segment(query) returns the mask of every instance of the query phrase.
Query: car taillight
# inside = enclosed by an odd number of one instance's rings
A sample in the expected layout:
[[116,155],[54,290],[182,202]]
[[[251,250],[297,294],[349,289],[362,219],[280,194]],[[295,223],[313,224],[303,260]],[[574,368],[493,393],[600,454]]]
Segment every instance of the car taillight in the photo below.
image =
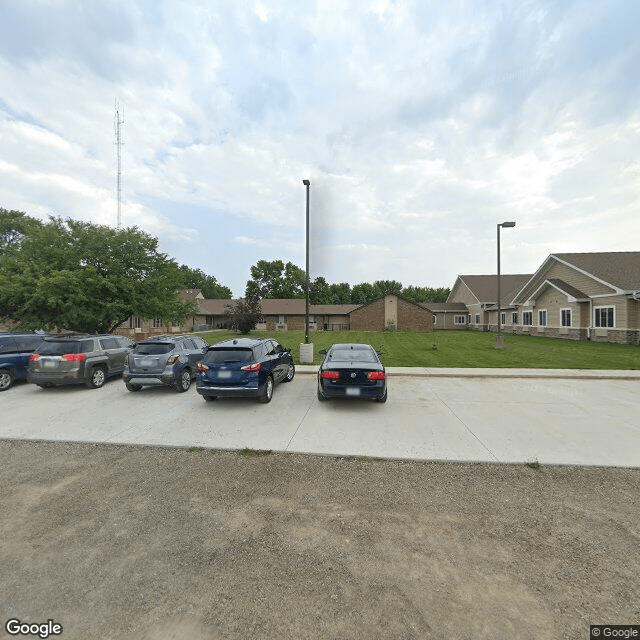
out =
[[252,363],[254,364],[247,365],[243,367],[241,367],[241,370],[244,371],[253,372],[260,371],[262,367],[260,363]]
[[322,379],[336,380],[340,378],[340,373],[337,371],[322,371],[320,375]]
[[209,367],[203,363],[197,363],[197,369],[202,372],[209,370]]
[[382,380],[386,379],[386,373],[382,371],[372,371],[367,374],[367,378],[370,380]]
[[78,354],[74,353],[66,353],[68,354],[63,354],[62,358],[67,361],[72,362],[82,362],[86,360],[86,355],[81,353]]
[[176,363],[179,359],[179,355],[175,354],[168,358],[167,363],[169,365]]
[[35,362],[40,359],[40,354],[38,353],[33,353],[33,354],[29,356],[28,360],[30,361],[28,362]]

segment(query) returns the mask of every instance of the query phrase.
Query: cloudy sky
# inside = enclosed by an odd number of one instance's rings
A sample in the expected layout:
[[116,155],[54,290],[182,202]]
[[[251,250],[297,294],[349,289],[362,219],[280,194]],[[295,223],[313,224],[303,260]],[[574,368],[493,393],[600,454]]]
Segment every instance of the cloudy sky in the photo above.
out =
[[124,113],[122,159],[122,224],[135,225],[160,238],[160,248],[181,263],[205,270],[241,296],[252,265],[260,259],[279,259],[305,265],[305,178],[310,179],[311,275],[353,284],[391,277],[406,285],[451,286],[458,274],[495,273],[497,222],[516,220],[517,227],[502,231],[502,272],[532,273],[551,252],[640,250],[640,2],[626,1],[319,0],[302,3],[292,0],[1,0],[0,11],[0,206],[43,218],[51,214],[117,225],[117,158],[114,128],[115,101]]

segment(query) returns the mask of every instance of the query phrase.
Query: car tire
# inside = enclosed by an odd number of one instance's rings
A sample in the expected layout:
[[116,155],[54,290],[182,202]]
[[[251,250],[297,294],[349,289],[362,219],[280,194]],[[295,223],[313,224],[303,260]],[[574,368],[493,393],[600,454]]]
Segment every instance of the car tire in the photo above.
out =
[[377,402],[381,403],[385,403],[387,400],[387,390],[385,389],[384,395],[377,398],[376,399]]
[[141,390],[142,389],[142,385],[138,384],[133,384],[129,382],[125,382],[126,389],[131,392],[136,392]]
[[212,401],[216,401],[218,398],[219,397],[215,396],[204,395],[203,397],[205,401],[212,402]]
[[271,401],[273,394],[273,389],[274,385],[272,377],[268,375],[264,390],[262,394],[259,398],[260,403],[268,403]]
[[190,388],[191,384],[191,372],[188,368],[184,368],[181,372],[177,381],[175,385],[176,390],[181,393],[186,392]]
[[288,366],[287,373],[284,378],[282,382],[288,382],[292,381],[295,375],[295,367],[293,363],[290,363]]
[[9,389],[13,384],[15,379],[10,369],[4,369],[0,371],[0,391],[5,391]]
[[91,369],[89,378],[86,382],[86,386],[93,389],[101,388],[104,384],[106,380],[106,369],[102,366],[96,366]]

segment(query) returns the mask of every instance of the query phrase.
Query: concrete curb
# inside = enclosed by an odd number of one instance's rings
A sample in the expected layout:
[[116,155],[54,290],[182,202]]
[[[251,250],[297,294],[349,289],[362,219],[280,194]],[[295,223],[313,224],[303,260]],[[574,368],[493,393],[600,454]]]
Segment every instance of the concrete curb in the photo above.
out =
[[[390,377],[404,376],[408,377],[435,378],[508,378],[541,379],[624,380],[640,381],[640,371],[634,370],[583,370],[561,369],[513,369],[435,368],[409,367],[388,367],[387,372]],[[316,375],[319,367],[315,365],[296,365],[296,373],[304,375]]]

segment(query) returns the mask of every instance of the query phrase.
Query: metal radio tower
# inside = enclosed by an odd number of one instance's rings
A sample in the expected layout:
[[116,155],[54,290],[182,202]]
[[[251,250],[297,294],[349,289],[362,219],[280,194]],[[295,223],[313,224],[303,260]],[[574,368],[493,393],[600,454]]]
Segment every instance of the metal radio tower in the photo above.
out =
[[120,228],[121,224],[121,148],[122,144],[121,133],[121,125],[124,124],[124,111],[120,112],[120,105],[116,100],[114,122],[117,150],[117,228]]

